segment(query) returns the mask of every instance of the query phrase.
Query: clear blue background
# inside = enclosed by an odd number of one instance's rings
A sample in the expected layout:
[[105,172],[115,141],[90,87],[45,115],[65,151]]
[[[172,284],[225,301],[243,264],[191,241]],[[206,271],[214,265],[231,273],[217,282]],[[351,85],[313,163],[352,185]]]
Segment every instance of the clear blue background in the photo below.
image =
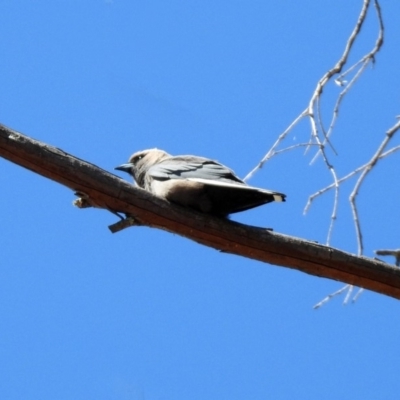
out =
[[[400,306],[397,300],[366,291],[356,303],[342,307],[343,296],[314,311],[311,307],[343,284],[239,257],[223,254],[175,235],[143,227],[128,229],[113,236],[106,227],[117,220],[112,214],[101,210],[80,210],[72,206],[72,191],[0,158],[0,223],[1,241],[0,276],[0,398],[5,399],[373,399],[398,399],[400,388]],[[279,135],[305,107],[318,79],[337,61],[361,10],[361,1],[334,0],[318,1],[162,1],[94,0],[34,1],[0,0],[0,122],[111,171],[137,150],[159,147],[173,154],[194,154],[218,159],[244,177],[262,157]],[[382,4],[386,33],[384,48],[343,103],[333,140],[338,156],[329,153],[340,177],[370,158],[400,111],[400,2],[387,1]],[[297,150],[272,159],[249,183],[287,193],[286,204],[273,204],[233,216],[234,220],[325,243],[332,206],[332,192],[318,199],[305,217],[302,212],[308,196],[332,181],[320,158],[313,166],[308,165],[314,154]],[[375,248],[399,248],[399,202],[398,171],[399,159],[397,154],[379,164],[362,187],[359,200],[366,254],[371,257]],[[354,181],[343,186],[332,245],[355,254],[357,250],[353,224],[347,199]],[[355,60],[373,47],[377,32],[377,22],[372,8],[351,60]],[[304,120],[289,137],[286,146],[302,142],[309,137],[309,122]],[[329,121],[329,107],[341,89],[331,83],[325,92],[324,115]]]

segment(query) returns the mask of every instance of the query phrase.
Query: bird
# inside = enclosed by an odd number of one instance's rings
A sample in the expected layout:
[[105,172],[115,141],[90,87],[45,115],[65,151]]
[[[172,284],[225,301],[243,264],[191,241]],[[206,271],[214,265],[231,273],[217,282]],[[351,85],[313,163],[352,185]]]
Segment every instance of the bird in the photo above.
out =
[[129,162],[118,166],[114,169],[129,173],[139,187],[173,203],[205,213],[220,217],[226,217],[230,214],[240,212],[272,202],[285,202],[286,194],[250,186],[238,177],[231,169],[216,161],[207,158],[190,155],[173,156],[161,150],[155,148],[136,152],[129,158]]

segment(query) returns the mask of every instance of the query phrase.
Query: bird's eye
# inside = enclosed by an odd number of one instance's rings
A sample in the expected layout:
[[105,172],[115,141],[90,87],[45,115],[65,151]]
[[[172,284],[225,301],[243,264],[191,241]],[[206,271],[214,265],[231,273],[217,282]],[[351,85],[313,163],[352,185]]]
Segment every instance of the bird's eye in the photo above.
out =
[[137,155],[139,156],[133,157],[135,158],[131,161],[136,162],[137,162],[143,158],[145,156],[141,155]]

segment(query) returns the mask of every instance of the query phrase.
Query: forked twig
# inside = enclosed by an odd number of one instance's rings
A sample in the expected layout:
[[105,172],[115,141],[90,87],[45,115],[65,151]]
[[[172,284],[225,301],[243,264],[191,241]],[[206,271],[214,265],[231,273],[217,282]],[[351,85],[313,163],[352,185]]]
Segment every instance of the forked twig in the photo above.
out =
[[[297,146],[290,146],[282,150],[277,149],[300,120],[307,117],[310,122],[310,138],[306,147],[306,153],[313,145],[317,145],[317,150],[311,161],[312,164],[320,156],[322,157],[325,165],[332,177],[332,183],[310,196],[304,210],[304,214],[308,211],[314,199],[331,189],[335,190],[331,216],[327,239],[327,245],[331,240],[334,226],[337,216],[340,184],[359,173],[361,173],[350,196],[349,200],[352,210],[358,246],[358,255],[363,254],[363,244],[361,226],[356,201],[361,185],[372,168],[376,165],[377,161],[397,151],[400,147],[395,147],[385,152],[384,151],[391,138],[398,127],[394,127],[387,132],[385,139],[369,162],[351,172],[346,176],[339,179],[335,169],[329,158],[326,145],[329,145],[336,156],[336,152],[330,140],[335,127],[343,100],[369,65],[375,61],[376,54],[380,51],[384,40],[384,27],[380,5],[378,0],[373,1],[379,28],[377,38],[372,49],[352,65],[342,72],[347,63],[350,54],[365,22],[371,4],[371,0],[364,0],[358,19],[347,41],[342,55],[333,67],[326,72],[318,82],[309,102],[305,110],[300,113],[284,132],[280,134],[270,149],[259,163],[244,179],[247,180],[270,159],[274,156]],[[331,118],[326,131],[321,108],[323,91],[332,78],[337,85],[344,87],[338,96],[331,113]],[[344,288],[327,297],[314,308],[317,308],[332,297],[347,289],[349,290],[345,299],[346,304],[354,288],[347,284]],[[360,290],[353,299],[354,302],[363,290]]]
[[321,306],[325,304],[329,301],[334,297],[341,294],[342,293],[352,285],[345,285],[345,286],[341,288],[335,292],[330,294],[323,299],[315,305],[314,304],[313,309],[317,309],[321,307]]
[[356,232],[357,241],[358,247],[358,255],[363,254],[363,243],[361,226],[356,202],[356,198],[359,192],[361,186],[367,176],[375,166],[382,157],[382,153],[383,154],[386,147],[394,136],[396,132],[400,129],[400,120],[394,126],[387,131],[385,137],[379,146],[377,150],[368,163],[367,162],[362,170],[360,175],[354,186],[349,198],[350,203],[353,215]]
[[258,170],[262,168],[264,164],[276,154],[276,150],[275,150],[280,144],[287,136],[302,118],[306,115],[304,111],[289,125],[285,131],[281,133],[271,148],[257,165],[245,176],[243,180],[246,181],[250,179]]
[[[301,144],[277,150],[279,147],[298,123],[304,118],[309,118],[311,131],[310,139],[307,143],[306,148],[306,152],[313,146],[317,146],[318,150],[311,161],[311,164],[318,156],[322,156],[326,167],[331,174],[333,183],[328,188],[335,188],[335,192],[331,216],[327,237],[327,245],[331,241],[334,225],[337,218],[337,214],[339,198],[339,190],[342,180],[338,178],[335,169],[330,160],[326,151],[327,143],[336,155],[334,147],[330,140],[332,134],[339,114],[340,107],[345,96],[354,85],[366,68],[369,63],[373,62],[383,43],[384,33],[384,28],[380,6],[378,0],[372,1],[375,7],[379,28],[378,35],[374,46],[371,51],[366,54],[355,63],[342,72],[343,69],[347,63],[350,53],[366,19],[367,14],[371,4],[371,0],[364,0],[356,23],[347,41],[343,52],[341,56],[334,66],[325,73],[318,82],[309,102],[305,110],[300,113],[288,127],[285,131],[280,134],[275,142],[259,163],[247,174],[244,180],[250,179],[257,170],[261,169],[266,162],[273,157],[284,152],[305,145]],[[332,79],[337,83],[345,87],[338,96],[332,112],[332,116],[329,125],[328,130],[325,129],[321,110],[321,102],[323,90]],[[324,193],[328,189],[323,189],[310,197],[305,208],[305,213],[311,205],[313,199]],[[354,76],[347,82],[343,79],[353,72]]]
[[[335,184],[333,183],[321,189],[309,196],[308,200],[304,209],[303,212],[305,214],[307,213],[313,201],[318,197],[333,188],[334,188]],[[350,172],[350,173],[339,179],[338,180],[338,184],[340,184],[349,179],[364,169],[369,164],[367,163],[366,163]],[[383,153],[379,156],[379,159],[382,159],[400,150],[400,145],[398,145],[387,151]]]

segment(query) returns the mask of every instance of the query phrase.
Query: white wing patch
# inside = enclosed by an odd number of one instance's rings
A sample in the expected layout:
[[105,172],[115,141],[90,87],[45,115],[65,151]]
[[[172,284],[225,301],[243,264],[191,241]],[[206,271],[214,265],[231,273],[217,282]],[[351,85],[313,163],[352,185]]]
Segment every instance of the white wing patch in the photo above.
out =
[[217,180],[204,179],[200,178],[185,178],[185,180],[195,182],[201,183],[214,186],[235,188],[243,190],[255,190],[268,194],[273,195],[275,201],[280,202],[284,201],[283,197],[280,193],[274,192],[269,190],[261,189],[247,185],[236,183],[230,183]]

